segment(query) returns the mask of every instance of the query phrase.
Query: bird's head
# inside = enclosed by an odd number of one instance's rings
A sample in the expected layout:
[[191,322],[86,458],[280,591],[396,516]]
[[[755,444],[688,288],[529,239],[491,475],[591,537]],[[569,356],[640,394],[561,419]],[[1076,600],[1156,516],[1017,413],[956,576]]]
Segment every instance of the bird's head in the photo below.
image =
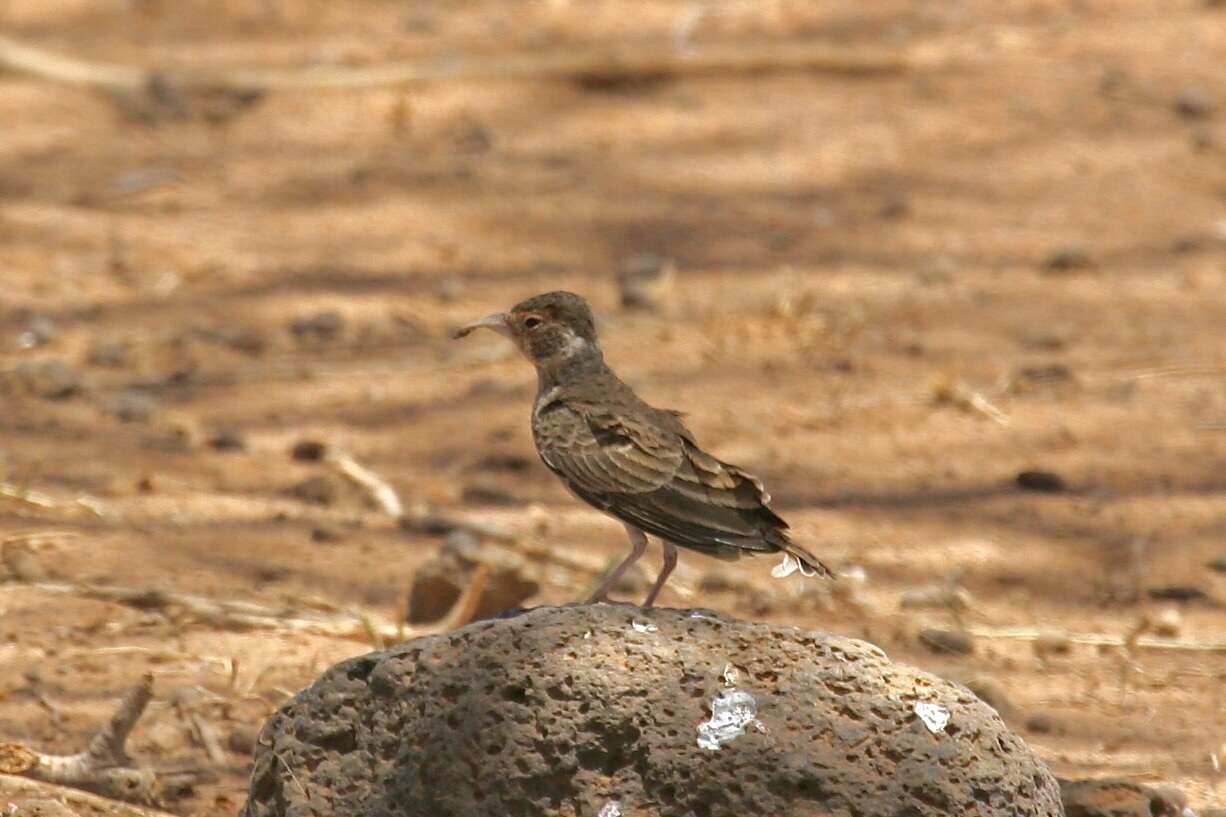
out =
[[458,339],[480,328],[492,329],[509,338],[542,374],[558,371],[575,361],[601,358],[591,309],[582,297],[565,291],[555,291],[535,296],[521,302],[505,313],[496,313],[462,327],[455,333]]

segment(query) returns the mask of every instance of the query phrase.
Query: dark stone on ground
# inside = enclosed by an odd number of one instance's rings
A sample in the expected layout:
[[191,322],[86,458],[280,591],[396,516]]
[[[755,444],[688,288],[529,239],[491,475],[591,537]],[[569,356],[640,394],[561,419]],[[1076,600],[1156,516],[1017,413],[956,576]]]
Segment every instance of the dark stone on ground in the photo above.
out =
[[1067,486],[1063,478],[1058,474],[1050,471],[1040,470],[1027,470],[1021,472],[1016,476],[1015,481],[1018,487],[1025,490],[1048,493],[1057,493],[1067,490]]
[[540,586],[528,573],[527,564],[521,556],[505,549],[483,546],[474,535],[466,531],[456,530],[449,533],[433,557],[415,572],[410,586],[407,621],[414,624],[424,624],[441,620],[452,610],[480,565],[485,565],[489,571],[476,605],[475,618],[486,618],[517,607],[540,591]]
[[1039,712],[1033,714],[1027,718],[1025,725],[1026,730],[1035,734],[1052,734],[1057,733],[1061,730],[1059,722],[1056,718],[1046,713]]
[[327,452],[327,446],[323,441],[309,440],[300,440],[294,444],[291,450],[291,455],[294,460],[303,461],[319,461],[323,459]]
[[211,448],[220,451],[238,451],[245,450],[247,446],[246,440],[239,431],[229,429],[217,430],[208,436],[207,443]]
[[305,502],[318,505],[331,505],[337,499],[337,488],[335,483],[326,477],[314,476],[299,482],[290,489],[290,493],[295,497]]
[[24,391],[37,397],[50,400],[61,400],[73,397],[85,390],[85,383],[77,370],[63,360],[57,359],[21,361],[13,368],[13,374],[17,382]]
[[969,655],[974,653],[974,640],[969,634],[963,631],[934,628],[926,628],[918,634],[918,640],[935,653],[944,654]]
[[1059,784],[1065,810],[1066,817],[1181,817],[1187,799],[1180,791],[1172,787],[1152,787],[1126,780],[1114,779],[1082,780],[1074,781],[1060,779]]
[[1154,600],[1184,602],[1206,599],[1208,595],[1204,589],[1193,585],[1172,585],[1148,588],[1147,595]]
[[324,310],[312,314],[297,317],[290,324],[291,335],[300,343],[314,345],[322,345],[330,343],[338,339],[344,328],[345,322],[343,316],[335,310]]

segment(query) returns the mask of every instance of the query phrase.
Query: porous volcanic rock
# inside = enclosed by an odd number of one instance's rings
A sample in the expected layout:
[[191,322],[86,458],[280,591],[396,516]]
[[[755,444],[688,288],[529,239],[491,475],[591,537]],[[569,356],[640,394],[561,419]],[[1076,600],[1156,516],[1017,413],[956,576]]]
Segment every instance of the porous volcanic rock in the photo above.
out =
[[[273,716],[260,733],[245,817],[485,817],[647,817],[745,815],[895,817],[1063,815],[1056,779],[997,715],[965,688],[891,661],[868,643],[800,629],[739,621],[710,612],[595,605],[531,610],[355,658],[335,666]],[[746,729],[714,750],[699,745],[699,726],[710,722],[717,697],[728,699],[731,689],[750,694],[757,712],[741,712]]]

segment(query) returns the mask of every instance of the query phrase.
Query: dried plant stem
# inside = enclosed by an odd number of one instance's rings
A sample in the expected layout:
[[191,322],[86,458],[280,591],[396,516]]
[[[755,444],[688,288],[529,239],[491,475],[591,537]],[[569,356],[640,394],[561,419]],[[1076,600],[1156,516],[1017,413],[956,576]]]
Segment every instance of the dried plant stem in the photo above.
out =
[[573,77],[596,77],[616,80],[648,76],[741,73],[768,70],[802,70],[851,75],[889,75],[903,73],[920,65],[920,61],[906,53],[890,50],[841,48],[813,42],[737,42],[705,45],[680,53],[670,44],[633,43],[619,46],[585,47],[557,53],[531,53],[495,56],[449,56],[435,59],[361,67],[337,66],[301,69],[243,69],[226,71],[162,72],[152,68],[94,62],[61,55],[0,36],[0,67],[53,81],[124,93],[142,93],[160,82],[183,91],[267,91],[283,89],[347,89],[416,84],[439,81]]
[[486,576],[478,571],[450,615],[441,621],[422,627],[410,627],[389,620],[369,611],[356,611],[329,613],[298,606],[274,606],[245,601],[221,600],[153,588],[120,587],[78,583],[59,583],[39,582],[7,585],[0,589],[6,591],[25,589],[48,593],[68,595],[122,604],[139,609],[186,616],[216,627],[230,629],[260,629],[290,631],[370,642],[393,643],[409,638],[449,630],[468,621],[457,622],[459,615],[473,606],[483,589]]
[[[175,817],[169,813],[138,805],[123,803],[81,790],[47,783],[26,777],[0,773],[0,800],[7,802],[20,798],[52,799],[80,809],[83,813],[112,815],[116,817]],[[18,814],[22,813],[18,802]]]
[[[1058,634],[1060,638],[1069,643],[1093,646],[1110,646],[1128,650],[1148,650],[1163,650],[1197,652],[1226,653],[1226,642],[1179,641],[1157,637],[1086,633],[1080,634]],[[1027,641],[1037,641],[1051,637],[1054,633],[1031,628],[988,628],[972,627],[966,631],[977,638],[1022,640]]]
[[344,452],[337,451],[328,453],[326,460],[342,475],[368,492],[375,503],[386,513],[394,518],[403,516],[403,506],[395,489],[378,474],[355,460],[352,456]]
[[112,716],[91,739],[85,751],[69,756],[43,754],[20,744],[10,743],[0,744],[0,772],[20,775],[37,781],[81,789],[122,801],[148,803],[158,803],[166,778],[151,767],[137,767],[125,751],[126,740],[152,698],[153,676],[147,673],[140,682],[126,693]]

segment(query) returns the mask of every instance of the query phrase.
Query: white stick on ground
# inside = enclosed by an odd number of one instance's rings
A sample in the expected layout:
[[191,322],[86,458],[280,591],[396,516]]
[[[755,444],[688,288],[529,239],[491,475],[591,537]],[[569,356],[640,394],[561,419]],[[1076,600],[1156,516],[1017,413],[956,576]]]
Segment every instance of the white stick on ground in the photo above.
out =
[[367,491],[376,504],[386,513],[394,518],[400,518],[405,511],[396,490],[378,474],[364,466],[347,453],[339,451],[329,451],[325,459],[331,465],[342,475]]

